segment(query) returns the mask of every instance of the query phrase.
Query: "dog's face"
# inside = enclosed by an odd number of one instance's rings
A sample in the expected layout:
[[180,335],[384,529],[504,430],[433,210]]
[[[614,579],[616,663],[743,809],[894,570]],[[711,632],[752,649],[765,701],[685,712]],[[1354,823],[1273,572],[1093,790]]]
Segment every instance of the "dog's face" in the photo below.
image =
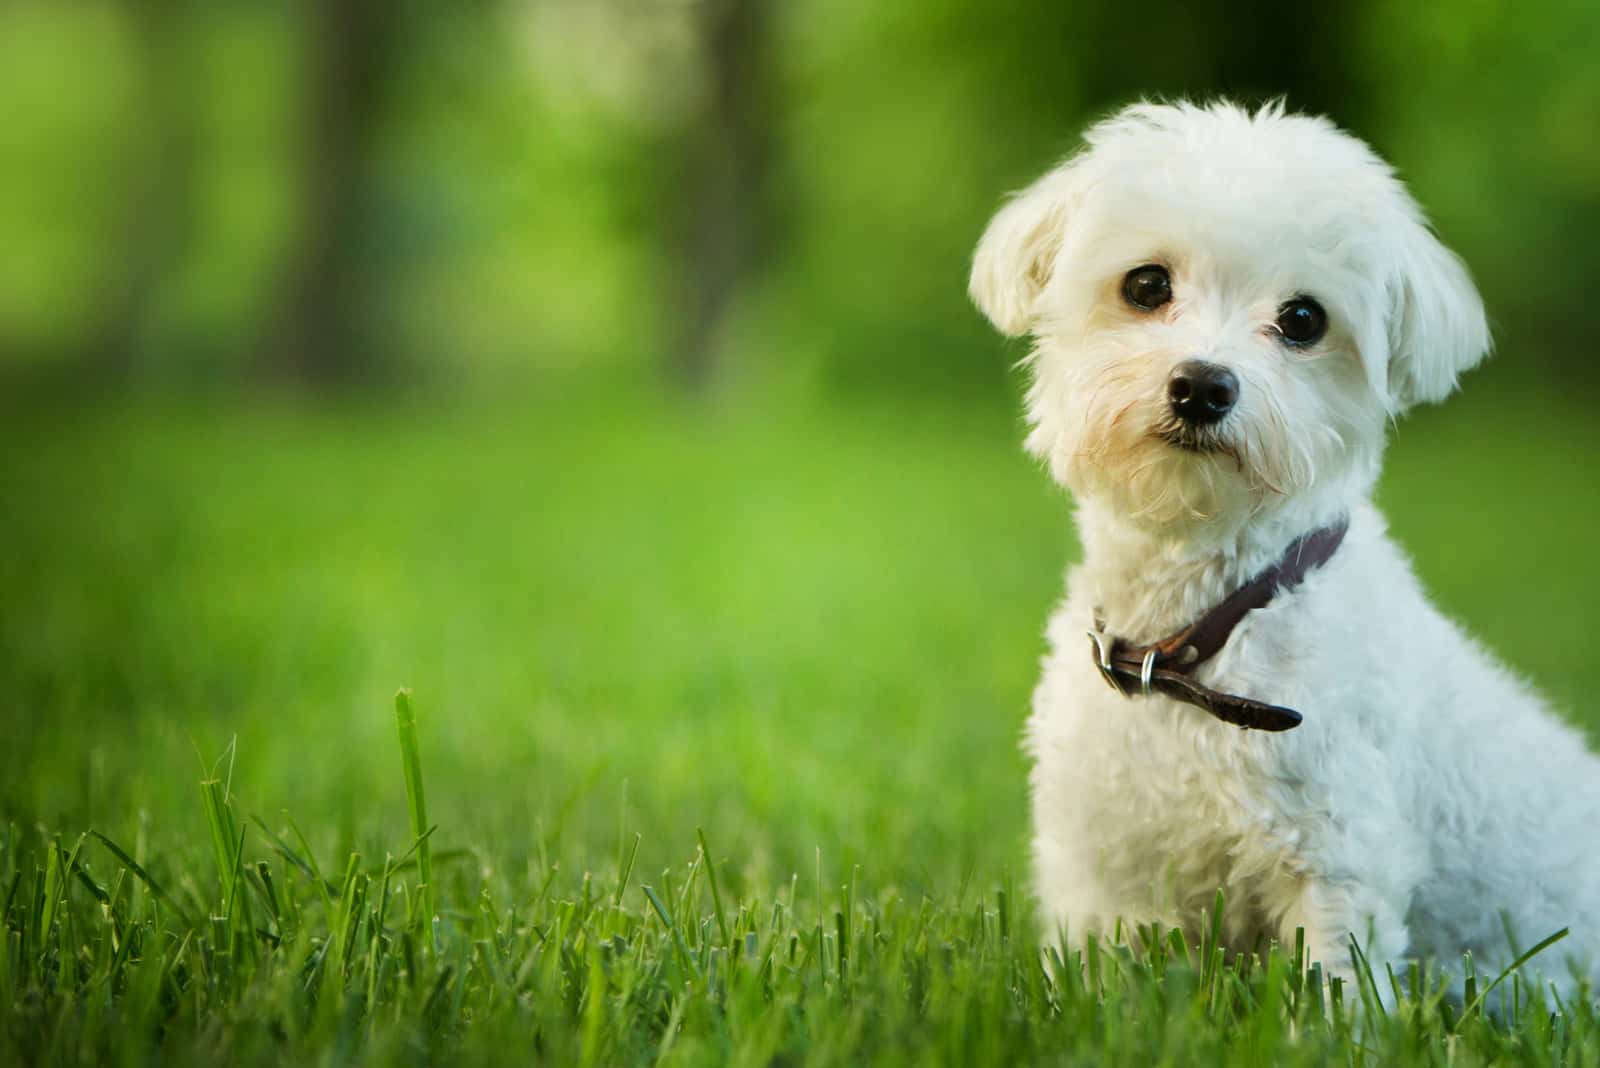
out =
[[996,326],[1009,335],[1033,334],[1028,446],[1075,495],[1104,502],[1135,522],[1166,529],[1211,522],[1237,526],[1265,510],[1316,509],[1367,490],[1375,478],[1387,419],[1415,403],[1441,399],[1489,347],[1482,304],[1463,266],[1429,231],[1417,207],[1390,171],[1366,146],[1322,120],[1266,109],[1252,114],[1230,106],[1136,106],[1089,130],[1086,149],[1017,196],[994,218],[977,248],[971,295]]

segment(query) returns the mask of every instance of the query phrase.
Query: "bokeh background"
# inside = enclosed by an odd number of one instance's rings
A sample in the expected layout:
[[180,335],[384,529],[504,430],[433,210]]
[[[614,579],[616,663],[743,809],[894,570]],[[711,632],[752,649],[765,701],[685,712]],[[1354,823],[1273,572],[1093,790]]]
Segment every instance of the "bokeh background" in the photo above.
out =
[[292,813],[314,842],[334,850],[405,839],[389,696],[400,683],[416,687],[438,838],[489,866],[603,868],[638,831],[644,870],[690,853],[701,825],[747,881],[860,866],[879,883],[950,886],[1022,872],[1026,818],[1023,762],[1015,750],[1047,611],[1073,548],[1067,503],[1019,453],[1017,346],[996,339],[963,296],[969,250],[998,201],[1071,150],[1084,123],[1137,96],[1226,94],[1327,113],[1391,159],[1481,281],[1499,350],[1458,399],[1399,425],[1381,500],[1437,598],[1595,735],[1596,655],[1595,305],[1587,286],[1600,270],[1600,6],[1586,0],[1454,4],[1084,3],[792,0],[311,0],[298,4],[7,0],[0,12],[0,557],[0,819],[48,832],[95,826],[154,850],[202,835],[194,780],[223,768],[249,811]]

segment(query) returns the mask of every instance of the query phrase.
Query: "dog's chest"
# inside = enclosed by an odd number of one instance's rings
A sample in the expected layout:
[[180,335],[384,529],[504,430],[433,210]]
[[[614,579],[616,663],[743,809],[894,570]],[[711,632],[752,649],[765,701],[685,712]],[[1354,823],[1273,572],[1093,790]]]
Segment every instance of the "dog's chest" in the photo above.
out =
[[1060,744],[1039,746],[1040,781],[1053,781],[1059,813],[1042,817],[1076,824],[1084,840],[1095,843],[1093,862],[1120,900],[1143,903],[1152,915],[1187,924],[1211,906],[1219,887],[1227,894],[1234,919],[1247,924],[1281,883],[1299,872],[1300,814],[1290,811],[1294,791],[1285,788],[1291,776],[1271,738],[1217,722],[1200,709],[1155,695],[1124,698],[1109,689],[1085,656],[1053,667],[1063,675],[1041,687],[1035,732]]
[[1110,713],[1123,719],[1121,737],[1110,739],[1088,765],[1099,762],[1116,782],[1104,795],[1119,811],[1120,822],[1132,839],[1145,842],[1157,854],[1236,852],[1241,839],[1260,835],[1275,824],[1272,800],[1275,769],[1233,728],[1217,722],[1191,706],[1154,696],[1117,700]]
[[[1185,926],[1211,905],[1219,887],[1229,896],[1230,920],[1253,926],[1273,914],[1307,869],[1308,837],[1328,802],[1312,738],[1322,732],[1319,723],[1280,734],[1241,730],[1198,707],[1156,693],[1124,697],[1109,686],[1096,665],[1086,633],[1100,618],[1138,642],[1161,636],[1172,618],[1189,618],[1188,607],[1169,609],[1154,618],[1096,596],[1098,583],[1084,583],[1050,621],[1051,650],[1035,700],[1033,739],[1036,820],[1041,839],[1055,838],[1062,852],[1093,866],[1110,900]],[[1214,690],[1311,712],[1304,698],[1331,693],[1326,657],[1315,655],[1320,617],[1308,588],[1283,591],[1236,625],[1220,650],[1194,672],[1196,681]]]

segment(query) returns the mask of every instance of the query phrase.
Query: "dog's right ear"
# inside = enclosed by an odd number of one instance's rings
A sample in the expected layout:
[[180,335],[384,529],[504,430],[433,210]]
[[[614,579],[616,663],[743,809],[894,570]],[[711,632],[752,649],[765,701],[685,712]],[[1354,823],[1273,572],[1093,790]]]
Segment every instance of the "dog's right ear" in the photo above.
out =
[[1015,337],[1028,333],[1035,322],[1037,299],[1049,281],[1065,237],[1068,218],[1075,199],[1075,161],[1067,161],[1013,197],[990,222],[976,248],[969,284],[969,294],[980,310],[1005,335]]

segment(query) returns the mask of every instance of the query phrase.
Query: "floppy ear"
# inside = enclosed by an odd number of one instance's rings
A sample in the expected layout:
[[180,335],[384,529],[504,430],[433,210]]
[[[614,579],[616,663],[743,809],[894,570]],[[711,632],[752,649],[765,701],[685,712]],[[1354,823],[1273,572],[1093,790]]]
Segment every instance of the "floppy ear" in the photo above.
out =
[[1074,195],[1074,161],[1067,161],[1013,197],[991,220],[976,249],[969,284],[969,295],[987,318],[1005,335],[1014,337],[1026,334],[1034,323],[1036,300],[1050,279],[1063,242]]
[[1397,260],[1398,276],[1392,284],[1389,341],[1388,385],[1393,409],[1398,412],[1416,404],[1442,401],[1454,390],[1458,376],[1487,356],[1491,342],[1483,302],[1462,261],[1441,243],[1424,223],[1414,218],[1403,227]]

